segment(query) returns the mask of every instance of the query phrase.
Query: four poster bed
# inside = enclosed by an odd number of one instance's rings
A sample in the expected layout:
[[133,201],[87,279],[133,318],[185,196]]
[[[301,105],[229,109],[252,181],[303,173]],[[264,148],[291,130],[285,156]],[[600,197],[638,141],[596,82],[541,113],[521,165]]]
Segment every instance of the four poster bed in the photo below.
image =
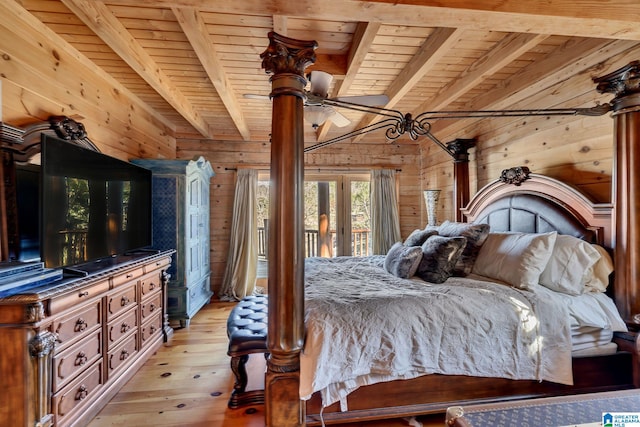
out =
[[[373,346],[389,346],[388,337],[374,332],[390,324],[387,317],[399,308],[410,323],[407,333],[413,336],[444,328],[436,340],[427,340],[427,345],[438,348],[435,363],[428,357],[420,357],[421,345],[415,339],[405,342],[411,353],[409,363],[426,363],[432,372],[448,372],[461,366],[468,371],[466,375],[429,374],[412,378],[415,366],[393,371],[393,375],[409,378],[360,386],[341,400],[335,397],[343,390],[350,390],[348,383],[329,386],[322,392],[315,392],[306,403],[306,425],[415,415],[443,411],[449,406],[472,402],[483,402],[610,390],[637,387],[638,354],[635,334],[629,333],[611,299],[603,293],[603,288],[573,295],[539,286],[531,291],[519,289],[504,282],[485,278],[479,284],[477,275],[451,277],[441,284],[432,284],[414,279],[411,284],[390,278],[385,282],[390,300],[377,301],[375,306],[387,312],[367,317],[365,324],[357,324],[364,336],[349,337],[344,330],[353,319],[345,325],[326,313],[320,316],[323,331],[330,330],[336,320],[341,336],[331,335],[328,341],[334,343],[330,351],[352,360],[356,355],[374,367],[372,375],[357,375],[353,383],[362,384],[380,379],[380,357],[397,366],[404,355],[395,347],[389,355],[364,355],[349,350],[373,340]],[[611,204],[593,204],[573,188],[549,177],[532,174],[518,186],[498,180],[485,187],[474,196],[464,213],[470,224],[490,224],[491,233],[487,241],[506,232],[529,237],[554,235],[572,236],[567,242],[573,247],[579,239],[611,248]],[[369,293],[376,279],[371,273],[377,268],[380,275],[394,276],[383,269],[383,257],[361,260],[374,266],[364,268],[349,259],[319,261],[330,266],[329,270],[323,269],[315,259],[308,263],[305,277],[307,340],[301,355],[301,396],[307,388],[307,352],[322,353],[316,348],[315,315],[309,311],[322,310],[323,304],[338,318],[345,315],[341,307],[359,315],[360,298],[348,298]],[[498,315],[505,323],[483,314],[499,309],[503,300],[515,302],[522,330],[515,332],[506,321],[509,314],[502,311]],[[543,340],[548,349],[536,353],[532,365],[510,359],[509,349],[518,354],[529,351],[537,340]],[[357,281],[343,277],[338,286],[332,287],[330,281],[342,271],[357,276],[368,271],[364,286],[357,288]],[[427,287],[439,296],[421,311],[417,302],[421,288]],[[320,364],[324,374],[315,378],[320,384],[331,367],[344,371],[352,365],[328,359],[328,363]],[[573,326],[568,343],[554,334],[562,331],[568,315]],[[537,334],[526,336],[527,324],[532,318],[539,322]],[[393,320],[393,335],[402,340],[403,324]],[[419,318],[432,316],[443,321],[444,325],[434,325]],[[444,298],[466,306],[460,310],[442,303]],[[500,336],[505,331],[518,336],[519,343]],[[502,268],[515,270],[519,266],[502,263]],[[482,322],[489,322],[491,331],[484,331]],[[588,335],[577,335],[580,329],[589,329]],[[350,342],[344,349],[338,345],[341,340]],[[477,262],[484,262],[482,252],[483,244]],[[586,342],[597,344],[586,351]],[[494,378],[479,372],[494,372]],[[334,402],[323,409],[323,402]],[[347,267],[341,270],[340,263],[346,263]]]
[[[417,271],[401,262],[386,264],[390,256],[367,259],[367,270],[347,260],[304,262],[301,184],[304,172],[302,116],[305,79],[302,71],[312,62],[315,43],[293,40],[270,33],[271,44],[262,56],[264,69],[272,74],[273,124],[271,156],[269,299],[268,305],[267,368],[265,379],[265,414],[267,426],[315,425],[414,415],[445,410],[449,405],[640,387],[640,374],[637,337],[622,321],[639,312],[634,280],[637,271],[634,248],[640,248],[640,235],[628,232],[635,215],[627,196],[640,189],[640,183],[619,170],[631,171],[640,154],[631,149],[640,114],[635,110],[622,121],[616,116],[629,106],[629,97],[618,78],[629,80],[629,68],[602,78],[598,90],[615,92],[623,102],[613,101],[616,128],[615,219],[610,205],[595,205],[568,185],[536,174],[523,181],[509,171],[504,179],[484,187],[468,204],[468,168],[465,148],[454,160],[455,211],[466,205],[464,221],[475,224],[489,223],[490,229],[469,271],[491,278],[491,283],[473,277],[449,278],[432,286],[394,276],[410,277]],[[591,248],[594,243],[614,252],[615,265],[626,267],[615,271],[615,290],[606,284],[586,291],[585,274],[578,274],[580,291],[555,291],[538,283],[561,235],[575,239],[566,248]],[[543,248],[533,271],[491,262],[495,252],[502,254],[501,238],[512,248]],[[592,328],[597,346],[610,348],[607,352],[578,354],[572,326]],[[354,334],[341,335],[345,322],[340,323],[340,316],[358,309],[361,291],[376,300],[348,322],[357,326]],[[328,275],[321,263],[329,264],[329,271],[343,271],[357,279],[338,283],[318,279]],[[439,354],[445,348],[460,349],[453,370]],[[420,287],[432,293],[426,309],[418,307]],[[407,327],[388,320],[392,311],[410,319]],[[575,299],[588,298],[597,293],[597,299],[572,312]],[[392,347],[392,337],[404,337],[410,352],[401,352],[401,347]],[[499,305],[511,307],[511,313],[482,317]],[[390,289],[400,290],[400,297],[391,303],[380,302],[379,295],[394,296]],[[439,298],[458,302],[440,309],[430,304]],[[512,335],[508,347],[498,347],[498,335]],[[373,276],[386,273],[381,288],[373,289]],[[439,333],[424,319],[444,319]],[[459,256],[472,236],[467,234],[455,253]],[[433,359],[421,351],[427,347],[438,347]],[[598,311],[599,321],[587,320],[584,313]],[[509,241],[514,236],[528,236],[528,243]],[[466,313],[466,317],[449,317],[451,311]],[[514,286],[520,271],[527,280]],[[481,307],[477,312],[464,311],[472,304]],[[381,367],[379,360],[388,361],[392,369]],[[467,296],[459,292],[464,286],[472,289]],[[381,326],[386,323],[398,329],[386,330]],[[615,307],[605,294],[615,296]],[[564,262],[558,256],[556,272]],[[426,238],[421,247],[440,234]],[[484,350],[476,352],[481,342],[484,338]],[[599,260],[608,258],[599,249]],[[518,355],[510,359],[508,348]],[[473,370],[484,363],[485,370]],[[356,288],[358,279],[365,287]],[[427,368],[418,364],[426,360]],[[492,373],[489,368],[503,369]]]

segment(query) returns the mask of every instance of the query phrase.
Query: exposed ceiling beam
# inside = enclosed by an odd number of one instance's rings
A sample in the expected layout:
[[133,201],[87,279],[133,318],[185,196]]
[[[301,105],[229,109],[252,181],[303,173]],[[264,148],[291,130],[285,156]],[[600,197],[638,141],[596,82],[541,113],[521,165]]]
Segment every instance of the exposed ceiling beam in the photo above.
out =
[[171,83],[171,79],[167,76],[144,49],[101,1],[75,0],[61,0],[85,24],[90,28],[177,111],[203,136],[211,138],[209,126],[177,87]]
[[[447,54],[452,46],[457,42],[463,30],[450,28],[437,28],[430,34],[421,47],[412,59],[391,84],[385,94],[389,97],[389,102],[383,108],[393,108],[400,99],[417,84],[417,82],[433,68],[443,56]],[[366,115],[355,128],[363,128],[377,121],[379,116],[373,115]],[[353,138],[353,142],[356,142],[363,138],[364,133]]]
[[[353,38],[349,55],[347,71],[343,80],[336,83],[332,97],[336,97],[345,96],[360,70],[360,68],[376,36],[381,25],[380,23],[360,22],[357,26]],[[332,125],[331,121],[327,120],[317,131],[317,141],[323,141]]]
[[354,0],[251,0],[235,1],[184,0],[110,0],[109,4],[124,4],[134,6],[150,6],[159,7],[188,6],[211,12],[249,14],[259,10],[269,14],[280,14],[292,17],[334,21],[359,21],[382,22],[387,24],[444,27],[454,27],[477,30],[527,33],[640,40],[640,2],[633,0],[609,0],[605,2],[590,0],[530,0],[525,2],[494,0],[459,0],[447,3],[447,7],[442,7],[442,0],[408,0],[404,2],[393,0],[376,1]]
[[[9,39],[8,34],[36,43],[42,48],[55,52],[54,58],[59,62],[58,56],[68,56],[81,65],[84,69],[74,69],[78,73],[91,75],[86,81],[97,86],[96,79],[101,79],[113,88],[115,92],[124,94],[132,100],[134,108],[145,112],[155,121],[166,128],[159,131],[173,135],[175,131],[175,125],[112,76],[81,53],[74,47],[16,2],[0,2],[0,15],[5,17],[2,22],[4,29],[0,29],[5,41]],[[70,72],[62,79],[57,74],[61,68],[57,65],[53,67],[48,67],[42,63],[37,63],[33,70],[42,75],[41,80],[47,83],[47,87],[43,87],[42,91],[48,91],[52,102],[62,105],[68,105],[72,110],[90,111],[87,97],[73,91],[65,78],[76,79]],[[26,78],[26,83],[22,88],[29,90],[37,90],[34,86],[34,82],[30,82]],[[107,111],[104,116],[109,117],[120,116],[117,112]],[[128,122],[125,113],[118,119],[124,123]],[[23,51],[25,47],[15,44],[16,51]],[[3,51],[3,55],[13,56],[11,51]],[[8,71],[3,70],[3,79]],[[29,75],[23,70],[20,74]]]
[[[506,109],[548,88],[598,64],[602,61],[604,50],[607,56],[613,56],[618,55],[634,47],[638,43],[631,41],[613,41],[601,39],[581,39],[569,41],[539,61],[533,66],[527,67],[505,80],[496,88],[474,99],[467,107],[472,110],[493,109]],[[433,123],[432,130],[433,134],[450,134],[460,131],[478,120],[476,119],[454,120],[443,120]]]
[[251,139],[249,127],[224,69],[221,64],[217,50],[211,39],[206,27],[206,23],[198,11],[192,8],[172,8],[172,10],[211,82],[216,90],[241,136],[246,141]]
[[451,84],[441,89],[434,98],[426,100],[420,106],[414,113],[416,115],[424,111],[432,111],[442,109],[463,94],[467,92],[488,77],[492,75],[515,60],[523,54],[532,49],[547,38],[547,35],[518,34],[510,34],[505,37],[483,56],[476,61],[457,78],[453,80]]

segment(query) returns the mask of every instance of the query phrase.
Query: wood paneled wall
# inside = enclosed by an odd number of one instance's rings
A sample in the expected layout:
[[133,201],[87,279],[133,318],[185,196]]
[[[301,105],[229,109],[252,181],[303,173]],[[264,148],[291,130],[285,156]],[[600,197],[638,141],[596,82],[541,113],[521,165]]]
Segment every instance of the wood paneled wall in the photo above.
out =
[[[516,166],[526,166],[533,172],[547,175],[576,186],[596,202],[611,202],[611,196],[614,140],[613,119],[608,114],[598,117],[572,116],[550,116],[510,118],[489,118],[473,122],[466,120],[436,122],[431,130],[443,143],[458,138],[477,138],[477,147],[471,151],[470,175],[472,196],[476,190],[498,178],[502,170]],[[565,80],[557,82],[534,96],[508,108],[515,109],[586,107],[609,102],[612,96],[598,94],[592,78],[604,75],[640,58],[640,48],[636,47],[606,57],[606,50],[596,63],[579,65],[584,68]],[[423,188],[442,188],[439,204],[439,219],[454,219],[451,175],[453,170],[450,157],[426,138],[420,141],[422,166],[421,179]]]

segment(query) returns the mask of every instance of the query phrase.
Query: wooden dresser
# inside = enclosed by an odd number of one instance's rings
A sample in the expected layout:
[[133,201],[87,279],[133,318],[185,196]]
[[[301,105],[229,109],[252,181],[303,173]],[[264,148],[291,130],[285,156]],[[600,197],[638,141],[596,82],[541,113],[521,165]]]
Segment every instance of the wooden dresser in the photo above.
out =
[[169,326],[165,308],[167,275],[173,251],[168,250],[157,253],[116,257],[108,265],[80,278],[64,278],[50,284],[0,299],[0,384],[3,390],[3,403],[0,407],[0,426],[82,426],[87,424],[163,343],[169,339],[173,331]]

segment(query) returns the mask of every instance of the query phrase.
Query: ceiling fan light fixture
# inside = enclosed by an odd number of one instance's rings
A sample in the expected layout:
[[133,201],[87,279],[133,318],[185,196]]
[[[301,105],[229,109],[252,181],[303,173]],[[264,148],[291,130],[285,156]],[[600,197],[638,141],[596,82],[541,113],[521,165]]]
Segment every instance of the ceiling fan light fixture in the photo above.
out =
[[314,129],[323,124],[333,113],[333,109],[324,106],[316,105],[309,105],[304,107],[304,119],[311,124]]
[[310,92],[315,95],[323,98],[327,98],[329,90],[333,77],[331,74],[322,71],[314,70],[309,73],[308,79],[311,85]]

